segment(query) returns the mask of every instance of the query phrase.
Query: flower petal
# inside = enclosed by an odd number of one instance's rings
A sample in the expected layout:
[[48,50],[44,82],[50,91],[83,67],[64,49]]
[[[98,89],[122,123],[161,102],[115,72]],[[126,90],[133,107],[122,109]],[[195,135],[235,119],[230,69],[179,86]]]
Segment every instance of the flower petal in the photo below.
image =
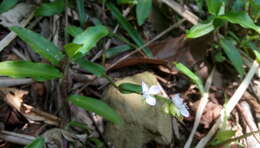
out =
[[186,106],[182,106],[184,107],[179,108],[181,114],[185,117],[189,117],[189,115],[190,115],[188,110],[187,110]]
[[156,103],[156,99],[152,96],[148,95],[145,99],[146,103],[152,106],[154,106]]
[[148,93],[152,95],[159,94],[161,91],[161,87],[158,85],[152,85],[150,88]]
[[180,96],[180,94],[178,94],[174,95],[173,97],[171,97],[174,104],[178,107],[178,106],[182,106],[184,104],[183,101],[183,100]]
[[149,90],[149,88],[147,84],[143,81],[141,82],[142,88],[142,92],[143,94],[147,94]]

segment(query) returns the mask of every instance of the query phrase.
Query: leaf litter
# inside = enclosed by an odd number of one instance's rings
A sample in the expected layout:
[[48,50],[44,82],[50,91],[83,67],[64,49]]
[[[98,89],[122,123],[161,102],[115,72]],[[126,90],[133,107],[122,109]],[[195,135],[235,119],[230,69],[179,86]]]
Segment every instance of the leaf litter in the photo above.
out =
[[[184,31],[192,25],[186,22],[182,23],[172,30],[147,46],[146,50],[149,49],[154,57],[146,57],[147,51],[141,51],[118,63],[111,68],[111,66],[123,56],[128,54],[140,46],[140,41],[146,43],[167,28],[172,23],[177,23],[178,18],[171,16],[166,19],[157,16],[164,16],[171,8],[159,5],[152,9],[152,14],[144,21],[143,26],[139,26],[136,21],[136,17],[132,11],[125,17],[128,22],[135,30],[134,35],[129,33],[129,28],[122,28],[122,22],[117,21],[115,17],[112,17],[110,10],[106,9],[106,5],[98,2],[85,2],[85,8],[91,12],[86,12],[86,18],[83,30],[95,24],[102,24],[110,29],[119,27],[116,33],[119,37],[112,37],[109,45],[106,49],[137,42],[138,46],[133,46],[129,44],[130,48],[119,53],[107,59],[105,57],[105,52],[95,60],[96,63],[110,69],[106,72],[114,81],[130,76],[147,71],[151,72],[156,75],[161,85],[166,96],[181,94],[183,100],[175,101],[184,117],[176,126],[182,135],[179,141],[175,140],[165,146],[160,145],[160,141],[153,142],[149,140],[146,143],[146,147],[169,147],[174,145],[177,147],[182,147],[187,139],[193,125],[200,101],[201,95],[198,89],[187,77],[182,74],[173,66],[172,62],[181,62],[193,71],[204,81],[209,77],[209,73],[216,64],[217,69],[210,87],[209,100],[199,121],[200,125],[198,130],[195,135],[196,142],[203,138],[221,115],[221,110],[223,110],[227,101],[232,95],[239,85],[240,81],[231,67],[232,62],[225,60],[221,64],[213,60],[214,52],[212,51],[221,48],[213,46],[218,37],[213,32],[207,35],[196,39],[187,39]],[[1,88],[0,91],[4,94],[0,103],[1,106],[0,123],[4,125],[3,130],[8,130],[15,133],[25,134],[29,133],[35,136],[54,131],[60,136],[56,137],[59,142],[60,147],[64,147],[64,141],[68,143],[77,142],[87,137],[84,146],[95,147],[98,142],[89,141],[90,138],[96,138],[102,143],[104,147],[111,147],[104,133],[104,123],[107,124],[102,117],[94,113],[88,112],[66,103],[65,97],[75,92],[84,95],[99,98],[103,100],[101,96],[108,86],[108,80],[94,75],[81,69],[77,64],[73,66],[69,64],[65,65],[66,59],[59,64],[55,66],[65,74],[68,80],[64,79],[41,82],[32,82],[24,84],[18,84],[13,88]],[[73,7],[64,13],[70,20],[66,20],[61,14],[49,17],[46,17],[37,24],[32,30],[44,34],[49,35],[48,39],[58,35],[58,43],[65,45],[65,40],[73,41],[73,37],[63,36],[65,26],[64,22],[77,26],[80,23]],[[21,57],[25,57],[36,62],[51,64],[41,57],[33,58],[34,54],[32,50],[19,39],[15,39],[12,43],[7,46],[1,53],[0,58],[1,61],[11,60],[15,61],[22,60]],[[246,107],[240,104],[243,108],[249,108],[252,118],[256,119],[251,121],[258,126],[260,109],[258,88],[259,78],[254,78],[254,83],[251,84],[252,90],[247,90],[241,99],[249,104]],[[235,109],[228,120],[228,126],[232,127],[241,126],[248,133],[257,129],[251,129],[245,116],[240,115],[245,109]],[[20,25],[20,21],[27,15],[21,17],[13,7],[9,13],[13,12],[12,17],[2,14],[0,18],[1,22],[1,27],[7,27],[15,25]],[[109,35],[99,42],[84,58],[90,60],[104,47],[110,37]],[[65,124],[71,119],[76,120],[79,124],[87,125],[87,130],[77,127],[69,127]],[[250,138],[245,139],[247,146],[250,146],[250,139],[254,141],[256,137],[250,136]],[[122,6],[115,4],[120,11],[128,6],[126,5]],[[1,32],[1,40],[7,35],[6,31]],[[40,25],[44,23],[50,29],[45,29]],[[61,83],[65,86],[67,86],[66,90],[59,87]],[[243,133],[242,129],[237,129],[237,133]],[[17,48],[19,52],[14,52],[13,48]],[[237,120],[243,120],[244,123],[238,123]],[[95,7],[100,11],[95,13]],[[55,17],[58,22],[52,22]],[[70,135],[67,130],[73,131]],[[155,105],[154,101],[148,103]],[[12,144],[8,139],[3,139]],[[138,35],[138,41],[134,38]],[[79,148],[82,144],[77,143]],[[28,3],[28,6],[35,5]],[[35,127],[26,125],[36,125]],[[17,80],[12,78],[13,82]],[[46,124],[53,127],[46,126]]]

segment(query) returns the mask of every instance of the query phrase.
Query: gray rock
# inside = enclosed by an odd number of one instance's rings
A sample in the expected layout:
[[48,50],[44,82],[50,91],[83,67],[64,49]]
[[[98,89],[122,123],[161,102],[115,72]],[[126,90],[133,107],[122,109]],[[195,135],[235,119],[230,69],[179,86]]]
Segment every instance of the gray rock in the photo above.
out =
[[[124,124],[120,125],[116,125],[111,123],[107,123],[105,127],[105,137],[117,148],[142,148],[147,142],[154,141],[160,144],[170,144],[172,137],[172,132],[171,117],[163,112],[162,105],[164,104],[158,99],[155,106],[151,106],[145,103],[141,95],[135,94],[122,94],[115,88],[111,86],[104,92],[104,97],[105,101],[113,107],[120,114],[124,121]],[[138,84],[141,84],[142,80],[150,86],[153,85],[159,84],[154,74],[148,72],[144,72],[130,77],[125,78],[116,82],[117,85],[127,82]]]

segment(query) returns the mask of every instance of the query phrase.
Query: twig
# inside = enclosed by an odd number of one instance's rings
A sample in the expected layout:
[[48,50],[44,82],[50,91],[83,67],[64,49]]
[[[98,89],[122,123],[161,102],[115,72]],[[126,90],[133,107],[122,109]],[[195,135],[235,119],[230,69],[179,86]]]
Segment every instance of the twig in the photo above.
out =
[[19,85],[30,84],[34,82],[33,80],[28,78],[29,79],[19,79],[7,78],[3,77],[5,78],[0,78],[0,88],[3,87],[10,87]]
[[124,56],[114,63],[109,67],[108,66],[107,71],[109,70],[120,62],[126,59],[132,55],[138,52],[149,45],[153,42],[157,40],[170,31],[175,28],[181,25],[185,20],[183,19],[179,21],[162,32],[156,36],[151,40],[145,43],[145,44],[138,48],[128,54]]
[[[12,39],[13,41],[16,37],[17,36],[16,33],[15,33],[11,31],[8,35],[4,36],[6,37],[0,41],[0,52],[7,46],[12,42]],[[21,27],[25,27],[31,20],[34,16],[34,11],[32,11],[30,15],[21,22]]]
[[[246,126],[245,124],[246,128],[245,126],[246,130],[246,132],[249,132],[250,129],[250,132],[257,131],[258,129],[254,121],[254,119],[251,111],[250,108],[249,104],[246,102],[244,101],[239,104],[237,104],[237,108],[241,113],[241,114],[244,119]],[[254,142],[254,145],[258,145],[259,147],[260,142],[258,137],[256,136],[258,135],[253,134],[253,136],[255,139],[254,141],[251,137],[253,144]]]
[[101,139],[101,141],[102,139],[106,148],[110,148],[110,147],[106,141],[102,133],[99,129],[95,121],[90,112],[87,112],[88,115],[91,120],[92,121],[95,128],[97,132]]
[[196,113],[195,121],[190,135],[186,143],[185,144],[184,148],[190,148],[191,146],[192,141],[195,134],[199,125],[200,120],[204,110],[208,102],[209,89],[212,83],[212,81],[215,71],[215,66],[212,71],[211,72],[211,73],[206,82],[205,89],[206,91],[203,95],[202,93],[202,97],[200,101],[198,109]]
[[16,133],[3,130],[1,131],[0,129],[0,138],[8,142],[14,143],[22,145],[26,145],[31,143],[35,138],[36,137],[32,136],[21,134]]
[[259,66],[259,63],[255,60],[250,68],[250,69],[246,76],[238,88],[230,99],[226,106],[225,110],[223,109],[222,108],[221,115],[213,126],[210,130],[208,134],[202,139],[200,141],[196,146],[195,148],[204,148],[205,146],[215,133],[218,129],[223,120],[224,116],[229,116],[231,112],[234,108],[236,104],[237,104],[249,85],[251,80],[253,77]]
[[184,8],[179,4],[176,2],[172,0],[160,0],[164,3],[170,7],[180,15],[184,18],[190,22],[194,25],[198,24],[198,22],[199,18],[194,14],[188,10]]

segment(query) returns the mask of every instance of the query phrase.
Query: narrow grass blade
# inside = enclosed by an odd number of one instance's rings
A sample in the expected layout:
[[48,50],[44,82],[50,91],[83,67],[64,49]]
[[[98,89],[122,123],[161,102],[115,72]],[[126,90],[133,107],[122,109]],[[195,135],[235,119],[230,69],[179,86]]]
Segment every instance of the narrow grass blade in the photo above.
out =
[[[144,43],[141,37],[131,24],[126,20],[115,5],[111,3],[107,3],[107,7],[110,9],[112,14],[123,28],[124,29],[128,32],[129,35],[132,39],[138,46],[142,46]],[[151,52],[148,48],[144,48],[143,50],[146,55],[150,57],[152,57],[153,56]]]
[[201,94],[204,94],[205,90],[201,79],[194,73],[184,65],[180,63],[175,63],[177,69],[183,73],[191,79],[197,86],[200,91]]
[[85,7],[83,6],[85,6],[84,3],[85,0],[76,0],[77,9],[79,16],[80,24],[82,28],[84,24],[86,20],[86,18]]

